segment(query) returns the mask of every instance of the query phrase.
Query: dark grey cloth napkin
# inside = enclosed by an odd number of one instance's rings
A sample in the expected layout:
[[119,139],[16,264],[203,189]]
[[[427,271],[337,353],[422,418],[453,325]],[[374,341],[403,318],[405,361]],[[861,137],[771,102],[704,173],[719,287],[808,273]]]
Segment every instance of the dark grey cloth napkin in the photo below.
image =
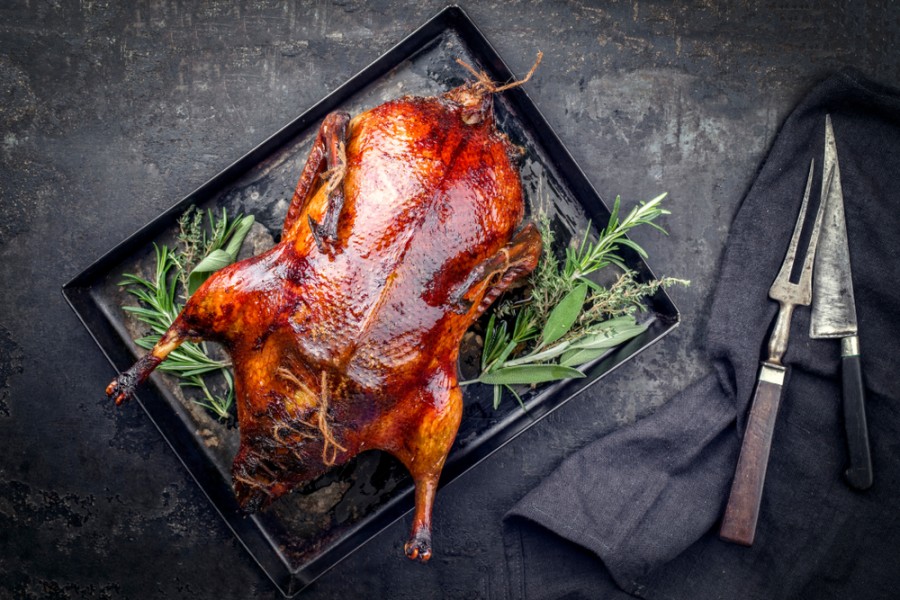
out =
[[[874,84],[853,71],[844,71],[814,88],[786,120],[732,226],[712,307],[705,348],[715,372],[670,400],[656,413],[598,440],[571,457],[515,506],[504,521],[511,597],[535,599],[565,598],[754,599],[900,598],[900,206],[900,92]],[[745,548],[719,541],[717,531],[736,465],[744,424],[769,328],[778,309],[766,294],[782,262],[801,201],[810,159],[818,158],[812,204],[818,200],[826,112],[832,115],[839,157],[859,323],[875,481],[868,492],[853,491],[841,480],[847,457],[841,410],[839,341],[809,339],[809,308],[795,312],[786,363],[791,367],[777,422],[754,547]]]

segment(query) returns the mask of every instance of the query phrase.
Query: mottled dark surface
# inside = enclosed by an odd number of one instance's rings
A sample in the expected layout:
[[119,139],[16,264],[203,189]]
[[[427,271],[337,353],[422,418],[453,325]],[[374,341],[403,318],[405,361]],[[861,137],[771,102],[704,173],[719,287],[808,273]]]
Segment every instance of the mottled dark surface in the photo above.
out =
[[[325,95],[443,7],[438,1],[391,6],[386,3],[173,2],[10,1],[0,7],[0,500],[0,598],[276,598],[280,595],[223,524],[138,407],[117,411],[101,392],[114,372],[61,298],[60,286],[90,262]],[[648,412],[707,371],[697,360],[716,270],[732,217],[783,117],[810,86],[838,67],[850,65],[887,84],[900,83],[900,8],[893,2],[842,2],[674,3],[637,0],[617,3],[473,3],[463,6],[517,73],[525,73],[539,48],[546,56],[528,91],[605,198],[621,194],[627,206],[669,190],[668,238],[643,230],[633,236],[648,249],[655,272],[690,278],[693,286],[671,291],[686,321],[675,333],[542,422],[439,494],[435,515],[435,558],[425,567],[408,561],[401,552],[410,516],[391,527],[314,584],[301,598],[503,598],[506,588],[500,521],[503,514],[567,455],[597,437]]]

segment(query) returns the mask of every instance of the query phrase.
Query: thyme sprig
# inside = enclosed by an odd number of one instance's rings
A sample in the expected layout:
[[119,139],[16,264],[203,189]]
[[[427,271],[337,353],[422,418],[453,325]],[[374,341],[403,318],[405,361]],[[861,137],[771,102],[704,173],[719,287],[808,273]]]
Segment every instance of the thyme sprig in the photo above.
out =
[[[670,278],[641,283],[621,258],[620,249],[627,246],[646,259],[644,249],[626,237],[629,231],[641,225],[649,225],[666,234],[654,220],[670,212],[661,206],[665,193],[648,202],[639,204],[625,218],[619,219],[621,199],[617,197],[607,225],[592,242],[588,226],[578,246],[567,247],[562,266],[553,251],[554,236],[547,217],[540,218],[543,246],[541,259],[530,279],[530,293],[524,301],[504,299],[497,307],[486,325],[480,375],[460,385],[479,383],[493,385],[494,408],[499,407],[504,389],[508,390],[524,408],[522,399],[513,386],[527,385],[586,376],[578,368],[602,356],[615,347],[645,331],[648,324],[636,322],[635,313],[644,309],[643,299],[663,287],[688,281]],[[589,276],[609,266],[618,267],[622,272],[616,281],[606,289]]]
[[[178,247],[174,250],[164,245],[154,244],[155,258],[155,274],[149,280],[132,273],[124,274],[120,285],[140,302],[138,306],[122,306],[123,310],[132,315],[139,321],[149,326],[151,334],[135,339],[137,346],[149,350],[155,345],[181,312],[183,304],[179,299],[179,291],[184,301],[216,270],[234,262],[242,244],[254,220],[252,216],[238,216],[231,221],[224,210],[220,219],[207,210],[205,226],[203,211],[191,207],[179,219]],[[199,388],[202,399],[192,401],[207,408],[222,420],[229,418],[234,395],[230,361],[215,359],[206,343],[184,342],[179,348],[171,352],[158,368],[179,378],[181,386]],[[210,378],[218,378],[225,384],[225,394],[213,394]]]

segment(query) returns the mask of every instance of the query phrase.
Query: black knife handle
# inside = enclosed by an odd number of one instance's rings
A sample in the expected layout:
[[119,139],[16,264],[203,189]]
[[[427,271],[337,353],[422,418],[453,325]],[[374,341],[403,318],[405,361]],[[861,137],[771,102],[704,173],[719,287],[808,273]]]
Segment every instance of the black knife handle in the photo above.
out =
[[872,466],[865,408],[865,394],[863,384],[860,356],[856,354],[842,356],[843,406],[850,466],[845,472],[846,479],[850,486],[859,490],[869,489],[873,482],[873,470]]
[[731,490],[719,534],[723,540],[747,546],[753,544],[776,419],[781,397],[784,368],[764,363],[753,399]]

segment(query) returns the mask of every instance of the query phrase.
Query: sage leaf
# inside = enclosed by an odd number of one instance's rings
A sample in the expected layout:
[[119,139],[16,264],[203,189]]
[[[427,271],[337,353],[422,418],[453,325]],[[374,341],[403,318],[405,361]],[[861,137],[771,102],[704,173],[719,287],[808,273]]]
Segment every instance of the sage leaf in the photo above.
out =
[[505,361],[505,366],[513,366],[538,362],[542,362],[560,355],[568,349],[570,345],[570,342],[563,342],[541,352],[534,354],[530,354],[513,360]]
[[234,227],[225,249],[216,249],[211,252],[193,268],[188,277],[188,296],[193,295],[206,280],[215,272],[235,262],[241,247],[255,220],[253,216],[241,217]]
[[239,220],[232,233],[229,241],[225,249],[231,258],[232,262],[236,260],[241,247],[253,224],[256,219],[251,215],[243,217]]
[[191,272],[188,278],[188,294],[192,296],[206,280],[215,272],[226,266],[233,264],[230,256],[225,250],[219,249],[213,251],[202,260]]
[[563,355],[560,360],[560,365],[570,367],[579,366],[590,362],[602,356],[608,352],[610,348],[602,348],[588,349],[581,348],[570,350]]
[[519,365],[521,366],[504,367],[483,375],[479,379],[481,383],[496,385],[525,385],[572,378],[581,378],[586,376],[576,369],[565,366],[553,365]]
[[579,366],[592,361],[604,355],[609,350],[642,333],[647,329],[647,325],[641,324],[614,329],[603,333],[590,335],[572,344],[567,352],[563,354],[560,360],[560,365],[571,367]]
[[572,327],[580,314],[586,297],[588,286],[582,283],[569,292],[550,313],[542,332],[541,339],[542,345],[548,345],[564,336]]
[[632,324],[628,326],[612,328],[604,332],[588,335],[581,339],[571,344],[571,349],[594,349],[607,348],[615,346],[642,333],[647,329],[647,325],[640,325]]

